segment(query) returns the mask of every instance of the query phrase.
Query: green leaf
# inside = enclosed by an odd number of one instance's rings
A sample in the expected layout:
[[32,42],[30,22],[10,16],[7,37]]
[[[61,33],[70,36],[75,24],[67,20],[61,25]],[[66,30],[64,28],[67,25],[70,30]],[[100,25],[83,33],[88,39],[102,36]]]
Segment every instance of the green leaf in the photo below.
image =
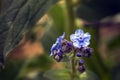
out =
[[28,69],[32,70],[37,69],[41,69],[39,70],[44,71],[50,69],[50,67],[52,64],[53,63],[51,58],[47,55],[46,54],[45,52],[44,55],[42,55],[38,56],[33,59],[32,60],[29,64],[28,67]]
[[34,71],[32,72],[28,72],[24,77],[17,79],[20,80],[26,80],[24,79],[31,80],[50,80],[46,78],[42,75],[45,73],[42,72]]
[[50,52],[50,49],[52,45],[55,41],[57,37],[63,34],[65,26],[66,26],[66,21],[64,12],[64,8],[61,8],[63,7],[59,4],[55,4],[48,12],[48,13],[50,20],[49,19],[48,24],[46,28],[47,28],[47,30],[43,37],[42,36],[41,42],[42,42],[44,47],[46,50],[46,51]]
[[15,78],[19,73],[21,69],[21,68],[24,64],[25,61],[24,60],[20,61],[13,60],[9,59],[10,60],[6,62],[6,66],[7,65],[4,70],[0,70],[0,80],[7,80],[12,79],[10,80],[15,80]]
[[120,35],[116,37],[109,41],[107,47],[110,49],[108,50],[113,50],[119,47],[120,47]]
[[49,79],[52,80],[70,80],[70,74],[69,70],[65,69],[58,69],[60,70],[57,69],[55,70],[50,70],[46,72],[45,72],[44,76]]
[[[59,0],[16,0],[18,1],[14,0],[13,0],[11,4],[8,8],[9,9],[4,10],[4,11],[0,16],[0,35],[1,33],[0,38],[0,62],[3,67],[4,67],[5,63],[4,57],[5,58],[7,54],[8,53],[14,49],[18,44],[21,40],[23,36],[23,33],[27,31],[33,27],[36,23],[46,12],[50,7],[51,6],[53,6],[51,5],[55,3]],[[6,4],[5,2],[4,5],[7,4],[8,4],[6,0]]]
[[54,23],[53,23],[55,28],[60,32],[58,33],[62,32],[62,34],[66,25],[66,19],[64,9],[62,6],[63,5],[57,4],[55,5],[50,9],[48,13],[51,18],[52,19]]
[[101,80],[99,78],[94,72],[87,70],[87,71],[79,75],[80,79],[81,80]]

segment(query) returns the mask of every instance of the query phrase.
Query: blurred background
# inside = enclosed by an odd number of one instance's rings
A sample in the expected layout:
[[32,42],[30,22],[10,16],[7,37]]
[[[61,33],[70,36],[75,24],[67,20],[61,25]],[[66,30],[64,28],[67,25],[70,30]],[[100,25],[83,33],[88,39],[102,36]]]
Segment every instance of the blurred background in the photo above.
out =
[[[66,38],[68,38],[70,33],[74,33],[75,30],[80,28],[84,30],[85,32],[89,32],[91,35],[91,42],[90,47],[94,48],[94,53],[92,57],[88,59],[85,59],[85,63],[87,70],[86,74],[81,74],[79,79],[77,80],[120,80],[120,1],[118,0],[65,0],[57,0],[59,1],[55,4],[51,5],[51,6],[47,11],[36,23],[33,28],[26,33],[24,35],[23,39],[22,39],[17,47],[11,51],[7,57],[5,69],[1,69],[0,72],[0,80],[70,80],[70,74],[67,68],[70,68],[68,62],[62,62],[58,63],[54,61],[52,57],[49,57],[50,53],[50,49],[52,45],[56,40],[56,38],[62,34],[64,32],[66,32]],[[1,9],[0,14],[2,14],[2,8],[3,0],[0,0]],[[67,64],[68,66],[65,65]]]

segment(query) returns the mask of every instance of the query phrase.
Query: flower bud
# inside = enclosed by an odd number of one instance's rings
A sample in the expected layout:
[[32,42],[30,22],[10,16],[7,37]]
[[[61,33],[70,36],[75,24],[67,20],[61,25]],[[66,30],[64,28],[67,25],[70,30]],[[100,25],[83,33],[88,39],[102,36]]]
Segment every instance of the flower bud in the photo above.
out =
[[72,42],[65,40],[63,40],[62,45],[62,49],[61,49],[63,53],[70,53],[71,52],[73,47]]
[[82,73],[85,71],[85,66],[81,65],[83,66],[79,66],[78,69],[79,72]]
[[93,49],[88,47],[83,48],[82,50],[84,54],[83,56],[88,58],[92,56],[93,52]]
[[78,57],[82,57],[82,53],[77,53],[76,56]]
[[79,62],[79,66],[83,65],[84,64],[84,60],[80,59]]
[[55,57],[54,55],[54,59],[58,62],[60,62],[62,60],[62,56],[60,56],[56,55]]

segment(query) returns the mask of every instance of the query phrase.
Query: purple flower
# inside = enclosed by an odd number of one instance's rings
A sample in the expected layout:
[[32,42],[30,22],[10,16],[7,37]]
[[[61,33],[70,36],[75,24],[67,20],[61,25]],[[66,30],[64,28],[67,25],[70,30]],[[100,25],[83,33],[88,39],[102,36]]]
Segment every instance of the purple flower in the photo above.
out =
[[76,53],[77,58],[78,57],[82,57],[83,54],[78,52],[79,53]]
[[70,39],[73,43],[74,47],[79,48],[86,47],[90,44],[90,40],[91,36],[88,32],[86,33],[82,32],[84,31],[80,29],[78,30],[77,31],[76,29],[75,34],[70,35]]
[[72,53],[76,54],[77,57],[81,58],[80,59],[78,63],[78,71],[82,73],[86,70],[85,66],[84,65],[84,61],[85,60],[81,59],[83,57],[87,58],[91,56],[93,53],[93,49],[87,46],[90,44],[91,35],[87,32],[87,33],[82,32],[84,31],[80,29],[79,29],[75,31],[75,34],[70,35],[70,40],[72,41],[69,41],[65,39],[64,40],[65,34],[64,32],[63,35],[57,38],[56,42],[52,45],[51,52],[50,56],[54,56],[52,57],[58,62],[60,62],[64,57],[64,55],[68,55],[65,53],[69,53],[74,52]]
[[62,60],[62,56],[56,55],[55,54],[54,59],[58,62],[60,62]]
[[64,39],[62,43],[62,47],[61,51],[64,53],[70,53],[72,50],[73,46],[72,42]]
[[80,66],[84,64],[84,60],[80,59],[79,62],[79,64]]
[[82,48],[84,49],[82,50],[84,54],[83,56],[88,58],[91,57],[94,51],[93,52],[93,48],[88,47],[84,47],[86,48]]
[[[55,43],[55,44],[52,45],[51,52],[50,56],[54,56],[53,55],[61,52],[62,47],[62,42],[65,36],[65,33],[63,33],[63,35],[58,38],[57,39]],[[61,53],[61,54],[62,54],[63,53]]]
[[85,70],[85,66],[81,65],[83,66],[79,66],[78,69],[78,71],[81,73],[85,72],[86,68]]

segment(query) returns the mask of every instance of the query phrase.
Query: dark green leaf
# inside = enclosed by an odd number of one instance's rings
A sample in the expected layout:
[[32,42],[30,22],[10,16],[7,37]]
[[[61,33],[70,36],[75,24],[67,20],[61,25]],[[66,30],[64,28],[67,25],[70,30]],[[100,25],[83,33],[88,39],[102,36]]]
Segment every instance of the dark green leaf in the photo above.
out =
[[118,0],[114,1],[116,0],[110,0],[108,3],[108,0],[82,0],[82,3],[81,1],[78,7],[76,12],[78,17],[85,19],[83,20],[92,21],[98,21],[108,16],[113,16],[119,13],[120,11],[120,7],[118,7],[120,3],[120,1]]
[[[22,38],[23,37],[23,33],[27,31],[29,29],[33,27],[38,20],[42,17],[52,4],[58,1],[59,0],[13,0],[11,4],[8,8],[9,9],[4,10],[4,11],[0,16],[0,35],[1,33],[0,38],[0,63],[1,63],[3,67],[4,65],[4,58],[7,54],[8,53],[16,47]],[[7,2],[6,3],[7,5]],[[4,4],[5,6],[5,3]]]

